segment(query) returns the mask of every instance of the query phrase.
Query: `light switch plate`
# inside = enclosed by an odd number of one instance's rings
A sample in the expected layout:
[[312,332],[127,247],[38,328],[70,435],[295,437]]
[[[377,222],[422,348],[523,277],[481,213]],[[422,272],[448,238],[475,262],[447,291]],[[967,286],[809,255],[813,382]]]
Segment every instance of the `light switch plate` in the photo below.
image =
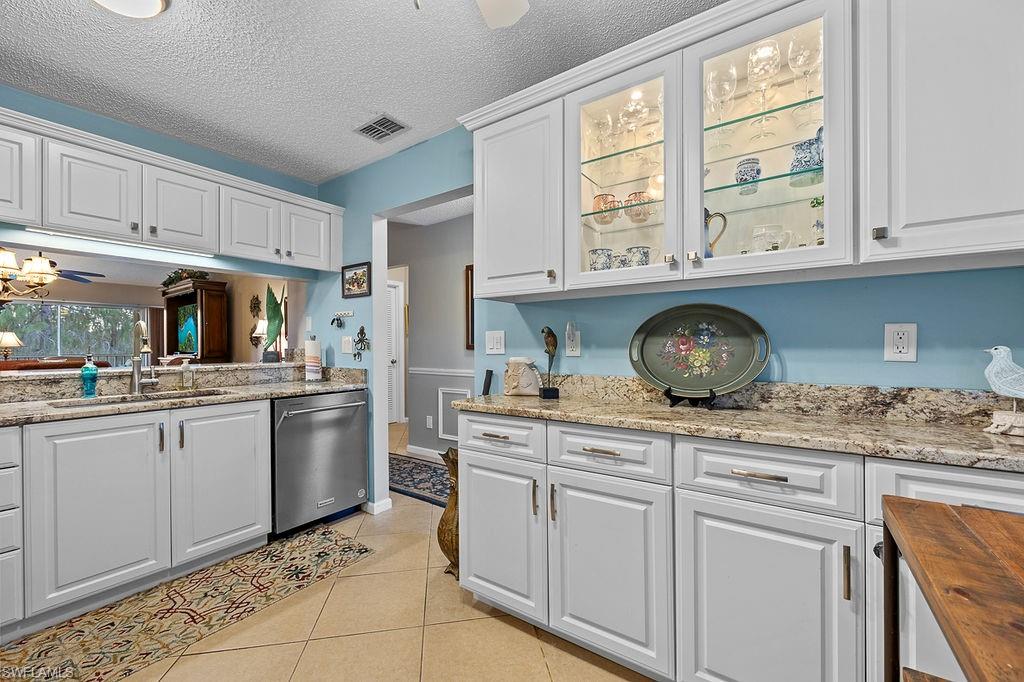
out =
[[499,331],[487,331],[485,335],[485,341],[486,347],[485,354],[492,355],[500,355],[505,354],[505,333],[503,329]]
[[885,323],[884,328],[884,362],[917,362],[917,323]]
[[352,354],[354,351],[353,337],[349,336],[344,336],[341,340],[341,352],[347,354]]

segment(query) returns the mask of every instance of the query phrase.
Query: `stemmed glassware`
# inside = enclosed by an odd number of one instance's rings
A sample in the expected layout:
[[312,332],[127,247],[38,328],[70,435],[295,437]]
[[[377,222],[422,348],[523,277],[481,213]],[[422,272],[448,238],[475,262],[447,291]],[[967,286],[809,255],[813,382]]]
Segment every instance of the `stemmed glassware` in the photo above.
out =
[[[788,48],[788,64],[795,77],[803,79],[803,100],[810,99],[812,94],[811,83],[811,76],[821,68],[823,52],[823,37],[821,31],[810,34],[797,34],[792,36]],[[822,118],[810,116],[812,104],[806,103],[796,108],[792,113],[797,120],[802,120],[797,127],[804,128],[811,126],[816,128],[821,122]]]
[[722,130],[721,126],[724,117],[731,109],[737,86],[737,71],[734,65],[730,64],[726,67],[707,71],[705,79],[705,94],[708,104],[709,113],[713,114],[716,118],[718,127],[714,129],[713,134],[714,143],[708,151],[720,151],[728,149],[732,146],[722,140]]
[[760,41],[749,53],[747,64],[747,79],[750,90],[758,95],[758,107],[762,115],[753,121],[754,125],[758,126],[759,130],[750,140],[754,141],[774,137],[775,133],[767,129],[767,123],[778,118],[764,113],[768,107],[769,93],[775,84],[776,80],[781,68],[781,54],[777,40],[771,39]]
[[643,99],[643,93],[639,90],[635,90],[630,95],[629,99],[623,107],[619,115],[619,121],[623,128],[633,134],[633,143],[634,151],[626,155],[630,159],[636,159],[641,156],[635,149],[638,145],[637,139],[638,129],[649,119],[650,108]]

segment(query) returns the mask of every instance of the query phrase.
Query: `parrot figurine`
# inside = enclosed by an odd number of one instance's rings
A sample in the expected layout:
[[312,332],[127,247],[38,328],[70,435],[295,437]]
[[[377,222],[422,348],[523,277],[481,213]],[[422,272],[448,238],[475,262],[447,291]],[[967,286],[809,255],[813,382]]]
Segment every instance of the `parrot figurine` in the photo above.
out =
[[550,388],[551,385],[551,373],[555,356],[557,351],[558,341],[557,337],[550,327],[546,326],[541,329],[545,347],[545,353],[548,357],[547,383]]

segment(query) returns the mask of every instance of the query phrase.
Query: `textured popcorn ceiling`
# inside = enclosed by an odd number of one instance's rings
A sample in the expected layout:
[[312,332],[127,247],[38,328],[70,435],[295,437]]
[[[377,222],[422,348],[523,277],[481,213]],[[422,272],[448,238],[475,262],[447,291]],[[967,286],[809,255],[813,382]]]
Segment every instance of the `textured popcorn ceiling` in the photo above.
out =
[[474,199],[471,195],[407,213],[388,219],[392,222],[422,226],[428,226],[472,214],[474,207]]
[[[134,20],[114,15],[89,0],[0,0],[0,82],[202,145],[316,183],[409,146],[457,125],[456,117],[670,25],[714,5],[722,0],[532,0],[530,12],[515,27],[488,31],[473,0],[423,0],[424,10],[415,11],[411,0],[171,0],[167,12],[151,20]],[[385,112],[412,128],[384,145],[358,137],[352,130]]]

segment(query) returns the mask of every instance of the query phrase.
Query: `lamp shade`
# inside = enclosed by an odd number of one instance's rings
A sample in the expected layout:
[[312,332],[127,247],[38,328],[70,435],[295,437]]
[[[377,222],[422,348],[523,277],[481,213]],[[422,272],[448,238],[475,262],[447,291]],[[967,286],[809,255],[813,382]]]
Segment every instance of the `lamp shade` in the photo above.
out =
[[14,252],[0,246],[0,280],[9,281],[15,279],[21,274],[21,270],[18,265],[16,255]]
[[50,260],[40,254],[39,256],[35,256],[25,259],[22,268],[22,279],[30,284],[37,285],[43,285],[50,284],[59,277]]
[[0,331],[0,348],[13,348],[22,347],[23,344],[15,332],[9,331]]
[[253,336],[265,337],[268,333],[268,321],[265,319],[259,319],[257,322],[255,332],[254,330]]

